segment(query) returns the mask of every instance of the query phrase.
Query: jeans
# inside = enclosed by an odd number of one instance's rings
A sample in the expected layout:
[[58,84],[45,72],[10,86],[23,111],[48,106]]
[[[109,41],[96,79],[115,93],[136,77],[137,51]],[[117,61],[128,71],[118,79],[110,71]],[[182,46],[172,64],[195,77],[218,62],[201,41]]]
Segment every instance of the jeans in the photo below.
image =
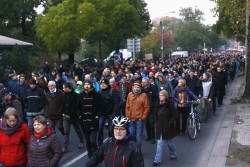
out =
[[97,141],[96,143],[97,135],[98,131],[96,130],[92,131],[85,131],[83,132],[86,138],[86,143],[88,155],[89,158],[91,158],[91,157],[95,151],[96,151],[98,147],[97,146]]
[[76,119],[74,119],[64,116],[63,119],[64,134],[64,138],[63,147],[66,147],[67,148],[69,144],[69,142],[70,128],[71,124],[72,124],[78,136],[79,141],[80,143],[84,143],[83,137],[83,133],[80,126],[79,121]]
[[136,139],[136,142],[139,148],[141,148],[142,142],[142,136],[145,123],[145,121],[135,120],[137,121],[132,121],[130,122],[129,133],[130,131],[130,136],[134,139]]
[[62,134],[63,135],[64,135],[63,120],[63,118],[57,119],[53,119],[47,118],[48,125],[50,125],[55,131],[55,127],[59,128],[58,129]]
[[31,133],[34,131],[33,124],[33,118],[36,116],[27,116],[29,115],[26,116],[28,127],[29,128]]
[[109,137],[112,137],[112,117],[110,116],[103,116],[99,118],[99,125],[98,140],[98,146],[101,146],[103,143],[103,130],[105,125],[106,119],[108,122],[108,127]]
[[[162,134],[161,133],[160,138],[161,139],[157,140],[157,147],[155,156],[154,161],[154,162],[159,163],[161,163],[162,160],[163,146]],[[168,139],[167,141],[166,139],[169,151],[169,153],[170,157],[174,158],[177,157],[176,148],[175,144],[172,139]]]

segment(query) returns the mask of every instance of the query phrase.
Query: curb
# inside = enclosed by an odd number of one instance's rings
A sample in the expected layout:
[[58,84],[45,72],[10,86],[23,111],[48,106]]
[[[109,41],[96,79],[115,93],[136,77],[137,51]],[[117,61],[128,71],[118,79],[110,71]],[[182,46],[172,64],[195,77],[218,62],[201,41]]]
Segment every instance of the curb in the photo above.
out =
[[206,167],[225,167],[229,150],[234,124],[234,120],[236,113],[237,105],[231,105],[231,99],[234,98],[239,98],[242,92],[244,80],[244,76],[241,76],[232,82],[231,88],[232,89],[227,91],[230,92],[228,99],[229,97],[230,99],[230,103],[229,105],[225,105],[222,110],[225,110],[225,112],[223,120],[221,123],[220,129],[218,134],[216,140]]

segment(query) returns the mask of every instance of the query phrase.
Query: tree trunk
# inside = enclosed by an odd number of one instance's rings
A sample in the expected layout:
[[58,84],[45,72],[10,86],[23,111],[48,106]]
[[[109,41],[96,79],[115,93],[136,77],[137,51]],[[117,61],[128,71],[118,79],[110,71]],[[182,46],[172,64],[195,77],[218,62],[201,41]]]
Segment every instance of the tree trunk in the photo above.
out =
[[98,61],[100,61],[101,60],[102,50],[101,37],[99,40],[99,52]]
[[74,63],[74,52],[72,52],[68,54],[69,63],[72,64]]
[[60,51],[56,52],[58,53],[58,58],[61,62],[61,52]]
[[250,17],[249,19],[250,15],[250,9],[249,4],[248,6],[250,0],[247,0],[247,4],[246,7],[247,5],[246,16],[246,42],[245,40],[246,48],[246,52],[245,69],[245,87],[244,96],[242,97],[249,99],[250,99],[250,71],[247,69],[250,68],[250,34],[249,30],[250,26],[249,23],[250,25]]
[[22,33],[25,37],[26,33],[26,19],[25,12],[22,12],[21,25],[22,29]]

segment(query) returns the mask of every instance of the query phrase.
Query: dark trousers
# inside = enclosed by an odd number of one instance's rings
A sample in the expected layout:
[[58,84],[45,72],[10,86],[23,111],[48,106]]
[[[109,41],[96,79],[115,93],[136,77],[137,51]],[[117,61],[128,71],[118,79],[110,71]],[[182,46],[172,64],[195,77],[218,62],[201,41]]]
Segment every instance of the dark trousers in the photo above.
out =
[[217,101],[218,105],[221,105],[223,101],[223,97],[225,94],[225,87],[224,90],[222,86],[221,89],[220,87],[217,91]]
[[120,113],[118,114],[121,115],[126,116],[125,110],[126,104],[126,102],[122,103],[120,103],[119,108]]
[[64,135],[63,120],[63,118],[57,119],[55,119],[47,118],[47,121],[50,126],[55,130],[55,127],[57,127],[59,131],[60,131],[62,135]]
[[103,143],[103,130],[105,125],[106,119],[108,122],[108,127],[109,137],[112,137],[113,133],[111,132],[113,132],[112,127],[112,117],[110,116],[103,116],[99,118],[99,124],[98,139],[98,146],[101,146]]
[[146,120],[146,129],[147,135],[149,140],[155,139],[155,115],[154,111],[150,111],[150,112]]
[[[177,114],[176,125],[176,129],[177,133],[181,133],[179,132],[185,133],[186,129],[186,125],[189,111],[188,107],[178,107],[177,110]],[[181,126],[180,123],[180,114],[182,118],[182,124]],[[181,127],[182,126],[182,129]]]
[[[86,143],[88,155],[89,158],[91,158],[91,157],[95,151],[96,151],[98,147],[97,146],[97,136],[98,130],[94,130],[92,131],[83,131],[84,134],[86,138]],[[83,127],[82,128],[83,130]]]
[[217,112],[216,111],[216,104],[217,106],[216,99],[217,99],[215,95],[212,99],[212,104],[213,102],[212,106],[213,104],[213,113]]
[[78,136],[79,142],[82,143],[84,142],[83,136],[83,132],[82,131],[78,120],[77,119],[73,119],[66,116],[64,116],[63,119],[64,134],[64,138],[63,147],[66,147],[67,148],[69,144],[70,127],[72,124]]

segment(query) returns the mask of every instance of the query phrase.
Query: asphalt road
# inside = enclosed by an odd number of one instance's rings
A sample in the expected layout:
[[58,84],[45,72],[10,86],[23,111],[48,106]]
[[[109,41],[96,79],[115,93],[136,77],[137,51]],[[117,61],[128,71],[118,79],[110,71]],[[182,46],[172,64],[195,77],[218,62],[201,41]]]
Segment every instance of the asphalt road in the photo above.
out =
[[[178,158],[174,160],[170,160],[168,154],[168,150],[167,145],[165,142],[162,162],[160,166],[167,167],[165,166],[184,167],[206,167],[208,163],[210,156],[220,129],[221,127],[222,121],[225,115],[226,111],[225,106],[230,104],[232,92],[229,92],[233,85],[231,81],[227,87],[227,95],[223,100],[224,105],[218,108],[216,115],[209,119],[207,123],[201,125],[201,130],[198,134],[196,139],[193,141],[190,140],[187,135],[180,135],[174,138],[174,141],[176,145],[177,153]],[[80,150],[77,148],[78,144],[78,140],[75,132],[72,128],[71,133],[69,151],[64,154],[60,162],[60,167],[83,167],[88,159],[86,149]],[[143,140],[142,151],[144,158],[145,163],[145,167],[151,167],[156,149],[156,144],[152,144]],[[62,140],[62,136],[60,136],[60,133],[57,133],[61,142]],[[146,134],[144,130],[144,134],[143,138],[146,139]]]

